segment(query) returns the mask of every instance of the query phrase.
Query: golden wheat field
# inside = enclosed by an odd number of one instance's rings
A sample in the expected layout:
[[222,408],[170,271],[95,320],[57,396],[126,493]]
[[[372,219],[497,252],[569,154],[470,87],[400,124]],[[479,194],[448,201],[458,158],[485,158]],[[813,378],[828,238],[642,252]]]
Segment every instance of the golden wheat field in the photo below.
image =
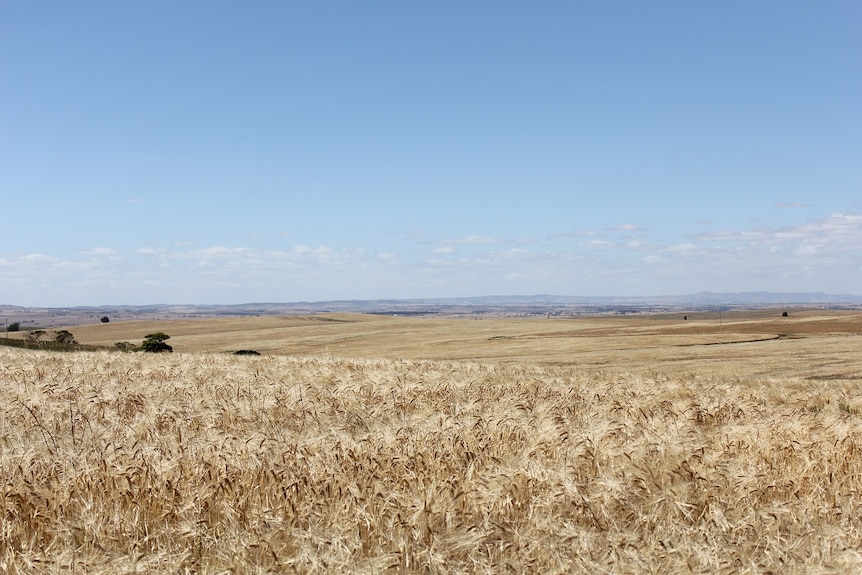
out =
[[[61,353],[0,347],[0,515],[0,573],[862,573],[862,339],[859,314],[805,312],[782,323],[771,317],[726,317],[718,330],[712,318],[588,319],[578,322],[433,320],[347,316],[311,318],[257,318],[250,324],[160,324],[158,329],[173,335],[174,354],[99,352]],[[81,342],[131,340],[155,329],[132,322],[73,328]],[[265,354],[253,357],[216,353],[253,346]]]

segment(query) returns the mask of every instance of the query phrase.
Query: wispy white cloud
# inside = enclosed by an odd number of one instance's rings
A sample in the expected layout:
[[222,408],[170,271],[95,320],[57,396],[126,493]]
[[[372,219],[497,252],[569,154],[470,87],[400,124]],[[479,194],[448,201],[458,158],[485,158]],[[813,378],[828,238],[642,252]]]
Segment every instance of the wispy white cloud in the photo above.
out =
[[862,278],[862,215],[837,214],[781,228],[728,229],[659,241],[647,230],[618,241],[600,236],[583,236],[574,244],[564,237],[535,243],[502,242],[474,235],[464,238],[470,249],[460,249],[464,241],[428,246],[419,240],[387,249],[345,248],[299,245],[281,248],[220,245],[194,248],[147,246],[125,251],[101,246],[63,257],[43,253],[9,254],[0,252],[0,291],[7,303],[44,304],[27,298],[58,298],[64,305],[117,303],[278,301],[467,295],[495,293],[548,293],[610,295],[752,290],[858,292]]
[[287,251],[287,252],[295,255],[326,254],[333,253],[333,248],[325,246],[320,246],[313,248],[308,246],[302,245],[298,245]]
[[185,252],[181,252],[177,254],[183,257],[198,258],[210,258],[217,259],[224,258],[241,257],[244,255],[249,253],[249,249],[241,247],[231,248],[220,246],[216,246],[214,247],[206,248]]
[[609,229],[616,231],[624,231],[629,232],[638,231],[642,231],[645,229],[635,224],[627,223],[623,223],[625,224],[620,224]]
[[643,258],[642,257],[642,261],[647,264],[663,264],[669,261],[667,257],[660,255],[650,255]]
[[615,245],[613,242],[602,240],[591,240],[586,242],[582,242],[578,245],[580,245],[592,248],[597,248],[612,247]]
[[501,242],[499,240],[489,237],[477,235],[472,235],[462,238],[443,240],[443,243],[450,244],[492,244]]
[[622,244],[625,248],[633,250],[640,250],[649,249],[650,245],[646,242],[638,240],[630,240]]
[[40,264],[54,264],[60,261],[59,259],[55,257],[37,253],[32,253],[20,257],[19,259],[24,262]]
[[[76,274],[97,268],[101,265],[97,262],[89,259],[63,258],[37,253],[33,253],[9,258],[2,258],[3,265],[11,270],[10,277],[17,275],[18,282],[25,281],[29,278],[33,278],[37,281],[53,277],[58,274],[61,276],[68,273]],[[2,281],[0,281],[0,292],[2,292]]]
[[798,225],[776,229],[762,228],[750,230],[729,230],[697,234],[691,237],[695,242],[710,243],[743,243],[753,247],[768,246],[795,251],[804,248],[806,252],[818,246],[824,250],[831,251],[859,250],[862,245],[862,215],[846,214],[834,214],[827,217]]
[[664,248],[664,251],[672,253],[690,253],[698,251],[698,247],[694,244],[690,243],[684,243],[682,244],[676,244],[670,245]]
[[92,270],[102,267],[99,263],[92,261],[64,260],[59,260],[53,264],[58,269],[77,271]]
[[592,237],[598,235],[598,232],[594,230],[569,230],[571,231],[558,232],[554,232],[548,236],[552,239],[558,239],[577,238]]
[[113,248],[101,247],[95,247],[88,250],[78,252],[83,255],[98,256],[114,256],[119,254],[119,251]]

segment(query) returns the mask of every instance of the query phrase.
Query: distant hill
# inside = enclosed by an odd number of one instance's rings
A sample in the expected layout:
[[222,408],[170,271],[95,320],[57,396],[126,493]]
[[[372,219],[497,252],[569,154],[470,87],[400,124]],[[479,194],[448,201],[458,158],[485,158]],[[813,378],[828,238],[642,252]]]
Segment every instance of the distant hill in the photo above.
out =
[[449,305],[461,304],[468,305],[534,305],[538,304],[557,305],[611,305],[615,304],[647,306],[662,305],[789,305],[845,304],[856,305],[862,304],[862,296],[846,294],[828,294],[820,292],[793,293],[775,292],[742,292],[720,293],[706,291],[695,294],[667,296],[569,296],[547,295],[513,296],[488,296],[416,300],[408,300],[418,303]]
[[318,301],[314,302],[256,303],[229,305],[162,304],[152,305],[89,306],[62,308],[40,308],[0,305],[0,331],[12,323],[20,323],[21,328],[68,326],[99,322],[106,317],[111,321],[150,320],[236,316],[289,315],[341,312],[398,315],[469,317],[493,316],[572,315],[617,314],[744,309],[778,307],[823,307],[835,309],[862,309],[862,296],[845,294],[766,292],[748,292],[726,293],[702,292],[697,294],[666,296],[563,296],[557,295],[487,296],[447,298]]

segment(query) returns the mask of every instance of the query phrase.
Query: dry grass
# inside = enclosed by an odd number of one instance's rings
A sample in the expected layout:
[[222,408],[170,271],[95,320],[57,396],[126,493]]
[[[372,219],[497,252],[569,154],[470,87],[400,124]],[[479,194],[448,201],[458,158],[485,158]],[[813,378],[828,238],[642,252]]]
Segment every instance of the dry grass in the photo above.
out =
[[139,343],[146,334],[160,330],[173,336],[169,342],[177,352],[223,352],[240,349],[255,349],[265,354],[304,356],[333,355],[339,357],[461,361],[517,364],[547,364],[641,372],[651,370],[682,377],[692,373],[707,373],[724,377],[764,377],[862,380],[862,313],[824,310],[800,310],[783,319],[780,309],[759,311],[690,315],[686,322],[680,313],[674,316],[637,316],[566,319],[529,319],[483,320],[407,318],[346,314],[142,322],[116,322],[71,328],[77,340],[85,344],[112,346],[118,340]]
[[797,573],[844,573],[862,570],[862,403],[858,378],[813,382],[791,377],[734,377],[705,370],[688,375],[551,365],[314,357],[82,353],[73,355],[0,348],[0,457],[2,533],[0,537],[0,573]]

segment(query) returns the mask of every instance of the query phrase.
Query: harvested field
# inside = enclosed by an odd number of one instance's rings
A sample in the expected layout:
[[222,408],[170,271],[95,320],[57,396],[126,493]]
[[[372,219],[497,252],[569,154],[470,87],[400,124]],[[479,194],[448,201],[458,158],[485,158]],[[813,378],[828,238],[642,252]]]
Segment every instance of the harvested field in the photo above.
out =
[[122,340],[139,344],[146,334],[160,330],[172,336],[170,343],[176,352],[228,352],[247,348],[274,355],[461,361],[492,363],[559,365],[581,368],[663,372],[679,375],[706,373],[727,377],[862,378],[862,313],[825,310],[801,310],[783,318],[779,309],[719,314],[701,314],[665,316],[594,317],[590,318],[479,320],[410,318],[348,314],[138,322],[116,322],[70,328],[82,344],[111,346]]

